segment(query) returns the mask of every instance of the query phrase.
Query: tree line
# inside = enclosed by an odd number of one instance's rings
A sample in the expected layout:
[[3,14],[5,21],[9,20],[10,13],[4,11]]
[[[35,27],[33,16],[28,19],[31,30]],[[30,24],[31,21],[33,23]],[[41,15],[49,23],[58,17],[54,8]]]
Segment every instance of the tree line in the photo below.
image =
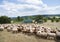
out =
[[[48,17],[50,18],[46,17],[42,16],[44,15],[38,15],[34,16],[29,16],[26,18],[26,21],[28,17],[29,18],[32,19],[32,23],[34,19],[34,22],[39,23],[48,22],[46,21],[51,20],[51,22],[55,22],[53,21],[59,22],[60,20],[60,18],[56,18],[54,15],[53,18]],[[15,21],[16,22],[21,22],[25,20],[25,18],[26,17],[22,17],[18,16],[16,18],[12,19],[11,17],[5,16],[0,16],[0,24],[10,23]]]

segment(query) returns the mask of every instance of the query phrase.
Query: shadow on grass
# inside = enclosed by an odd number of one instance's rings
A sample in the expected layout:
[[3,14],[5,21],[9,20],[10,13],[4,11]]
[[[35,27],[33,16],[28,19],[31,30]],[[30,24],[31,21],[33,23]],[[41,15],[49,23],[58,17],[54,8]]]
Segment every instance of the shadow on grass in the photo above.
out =
[[55,39],[56,42],[60,42],[60,37],[56,37],[56,41]]

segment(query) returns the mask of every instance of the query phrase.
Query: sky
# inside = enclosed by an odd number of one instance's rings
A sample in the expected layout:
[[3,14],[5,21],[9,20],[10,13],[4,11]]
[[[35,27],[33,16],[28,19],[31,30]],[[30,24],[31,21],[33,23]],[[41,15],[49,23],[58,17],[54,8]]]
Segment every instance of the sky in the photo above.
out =
[[0,0],[0,16],[4,16],[5,14],[5,16],[14,17],[19,16],[23,16],[36,15],[42,15],[49,14],[47,15],[52,14],[52,15],[56,14],[60,14],[60,0]]

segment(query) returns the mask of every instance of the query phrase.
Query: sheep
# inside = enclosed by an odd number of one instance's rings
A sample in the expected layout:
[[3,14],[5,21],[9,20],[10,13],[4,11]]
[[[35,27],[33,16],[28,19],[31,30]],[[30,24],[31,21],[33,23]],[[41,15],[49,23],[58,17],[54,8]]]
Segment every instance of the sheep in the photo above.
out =
[[60,32],[56,32],[56,36],[59,36],[60,38]]
[[56,34],[54,33],[47,33],[48,37],[47,35],[47,39],[56,39]]
[[36,32],[35,28],[30,28],[30,32],[31,34],[35,34]]
[[3,31],[4,29],[4,27],[2,26],[0,26],[0,31]]
[[12,30],[13,33],[17,33],[18,31],[17,27],[13,27]]
[[24,27],[22,31],[24,33],[29,33],[30,31],[31,30],[27,27]]
[[19,33],[20,32],[23,30],[23,26],[21,26],[17,28]]
[[7,29],[8,32],[12,31],[12,29],[13,28],[9,27]]
[[51,28],[47,28],[47,26],[44,31],[47,31],[45,32],[50,33],[51,32]]
[[38,31],[36,35],[43,38],[47,38],[47,33],[46,32]]
[[57,30],[53,29],[49,32],[54,33],[56,33]]
[[3,25],[4,29],[8,29],[6,28],[10,25],[6,24],[2,24],[2,27]]
[[60,32],[57,31],[56,34],[56,39],[60,39]]

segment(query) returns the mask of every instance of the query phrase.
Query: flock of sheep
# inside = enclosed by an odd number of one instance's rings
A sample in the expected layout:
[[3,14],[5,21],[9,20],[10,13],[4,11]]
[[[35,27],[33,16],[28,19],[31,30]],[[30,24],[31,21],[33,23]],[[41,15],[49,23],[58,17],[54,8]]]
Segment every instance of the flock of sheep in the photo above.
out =
[[24,33],[28,33],[26,34],[30,33],[31,35],[34,34],[38,37],[49,39],[56,39],[56,37],[60,37],[60,28],[55,28],[55,29],[47,27],[41,26],[38,24],[0,24],[0,31],[3,31],[5,29],[9,32],[16,33],[20,32]]

